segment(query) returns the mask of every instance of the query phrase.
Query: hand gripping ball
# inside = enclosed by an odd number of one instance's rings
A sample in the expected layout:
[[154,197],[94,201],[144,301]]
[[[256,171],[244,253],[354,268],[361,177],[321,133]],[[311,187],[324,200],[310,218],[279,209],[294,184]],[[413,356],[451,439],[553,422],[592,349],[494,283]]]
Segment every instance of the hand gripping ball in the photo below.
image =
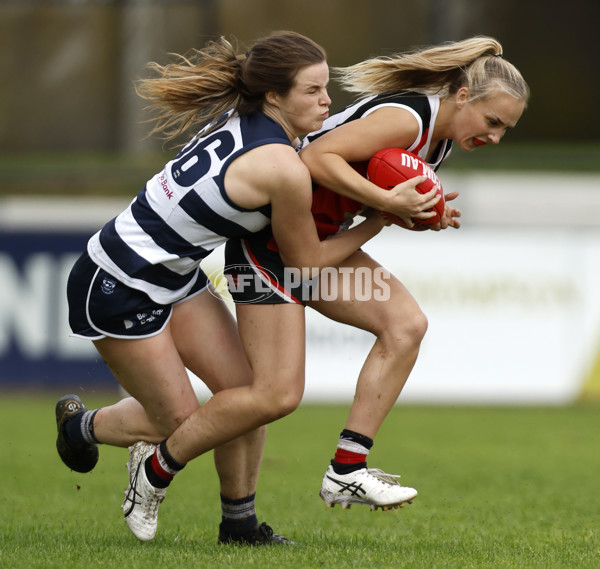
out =
[[[414,224],[413,230],[422,230],[439,222],[443,214],[445,205],[441,183],[432,168],[418,156],[406,150],[398,148],[389,148],[378,151],[370,160],[367,171],[367,176],[369,180],[384,189],[390,189],[407,180],[424,174],[428,179],[415,187],[417,191],[422,194],[426,193],[437,185],[437,194],[442,197],[435,206],[428,211],[434,211],[436,215],[426,219],[411,218]],[[387,219],[398,225],[406,227],[399,217],[387,212],[382,212]]]

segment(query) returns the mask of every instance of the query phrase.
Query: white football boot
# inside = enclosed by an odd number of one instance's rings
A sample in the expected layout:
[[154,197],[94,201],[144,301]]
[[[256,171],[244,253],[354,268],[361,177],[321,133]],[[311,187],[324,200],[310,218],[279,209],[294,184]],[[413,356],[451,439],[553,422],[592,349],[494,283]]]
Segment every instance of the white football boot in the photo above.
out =
[[412,503],[418,492],[413,488],[401,486],[397,479],[400,475],[392,475],[375,468],[363,468],[347,474],[337,474],[330,465],[323,478],[320,496],[325,502],[328,507],[332,507],[336,504],[340,504],[343,509],[349,509],[352,504],[367,505],[373,510],[377,509],[388,510],[403,507],[405,503]]
[[147,478],[144,464],[146,459],[154,452],[156,445],[141,441],[129,447],[130,460],[127,464],[129,475],[129,485],[125,493],[125,499],[122,506],[126,522],[133,534],[141,541],[148,541],[153,539],[157,530],[158,507],[165,497],[166,489],[157,488],[151,485]]

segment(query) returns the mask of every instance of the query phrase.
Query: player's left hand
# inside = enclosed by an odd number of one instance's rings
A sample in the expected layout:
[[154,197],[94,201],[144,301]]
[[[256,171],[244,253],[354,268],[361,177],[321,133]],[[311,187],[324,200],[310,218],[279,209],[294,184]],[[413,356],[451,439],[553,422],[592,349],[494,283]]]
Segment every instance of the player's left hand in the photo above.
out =
[[459,218],[461,217],[461,211],[457,208],[451,206],[447,203],[457,198],[459,194],[458,192],[452,192],[444,195],[445,203],[444,213],[442,216],[439,223],[430,226],[427,228],[434,231],[438,231],[450,227],[457,229],[461,226]]

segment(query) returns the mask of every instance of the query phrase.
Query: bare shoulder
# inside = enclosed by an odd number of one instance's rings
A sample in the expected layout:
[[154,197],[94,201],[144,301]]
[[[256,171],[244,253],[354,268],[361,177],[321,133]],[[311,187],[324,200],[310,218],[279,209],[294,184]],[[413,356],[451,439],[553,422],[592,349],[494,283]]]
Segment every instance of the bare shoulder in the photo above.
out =
[[301,160],[293,147],[283,144],[267,144],[255,148],[236,158],[229,167],[225,176],[225,188],[230,198],[241,207],[254,208],[274,201],[292,193],[301,193],[302,188],[308,188],[309,194],[311,189],[310,174],[308,168]]
[[249,175],[253,177],[260,177],[267,185],[276,184],[289,183],[298,178],[303,179],[310,176],[308,169],[299,157],[294,148],[283,144],[269,144],[257,148],[247,153],[247,160],[245,166],[250,170]]

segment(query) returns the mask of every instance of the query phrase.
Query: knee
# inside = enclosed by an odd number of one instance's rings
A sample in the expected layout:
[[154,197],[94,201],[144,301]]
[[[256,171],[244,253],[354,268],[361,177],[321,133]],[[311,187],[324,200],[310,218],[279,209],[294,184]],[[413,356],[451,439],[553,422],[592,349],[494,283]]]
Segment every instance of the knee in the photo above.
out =
[[276,409],[276,419],[284,417],[296,410],[300,403],[302,397],[302,393],[292,392],[285,393],[285,394],[279,397],[278,402],[275,407]]
[[411,317],[409,321],[408,334],[410,335],[414,342],[420,345],[427,331],[428,327],[428,320],[426,315],[418,308],[415,312]]
[[167,438],[178,428],[185,419],[185,417],[181,416],[172,416],[166,417],[160,416],[162,417],[153,417],[151,421],[154,428],[160,440]]
[[289,388],[291,389],[277,389],[266,391],[261,391],[257,393],[260,404],[261,412],[264,418],[264,423],[268,423],[284,417],[296,410],[300,403],[302,398],[303,390],[301,389]]
[[391,345],[401,346],[405,349],[414,350],[418,350],[428,328],[428,320],[425,314],[417,306],[409,312],[405,311],[401,313],[395,314],[391,312],[389,317],[382,327],[379,336],[386,344]]
[[182,405],[177,411],[167,412],[162,413],[149,418],[161,439],[168,438],[199,406],[198,404],[186,406]]

